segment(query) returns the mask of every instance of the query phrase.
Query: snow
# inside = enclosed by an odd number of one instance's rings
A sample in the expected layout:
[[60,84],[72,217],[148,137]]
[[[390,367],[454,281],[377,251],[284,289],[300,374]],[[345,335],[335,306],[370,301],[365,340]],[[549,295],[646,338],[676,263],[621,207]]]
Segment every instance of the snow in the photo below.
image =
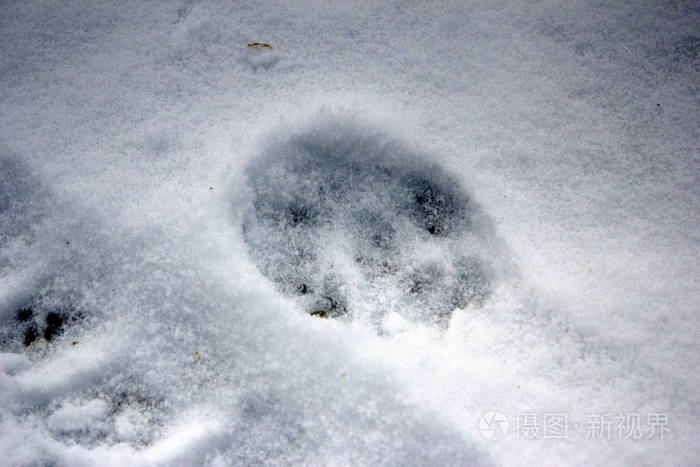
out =
[[91,400],[82,405],[75,405],[68,403],[63,407],[54,411],[47,419],[47,426],[51,432],[58,433],[85,430],[89,430],[104,419],[107,411],[107,406],[105,402],[100,400]]
[[[695,465],[700,457],[695,439],[700,413],[699,239],[698,30],[700,11],[694,2],[475,1],[471,2],[223,2],[217,0],[129,3],[36,0],[4,2],[0,10],[0,448],[1,465],[428,465]],[[667,414],[665,439],[588,439],[590,414]],[[567,413],[567,439],[517,439],[514,415]],[[479,429],[480,415],[492,411],[508,415],[512,431],[502,440],[488,440]]]

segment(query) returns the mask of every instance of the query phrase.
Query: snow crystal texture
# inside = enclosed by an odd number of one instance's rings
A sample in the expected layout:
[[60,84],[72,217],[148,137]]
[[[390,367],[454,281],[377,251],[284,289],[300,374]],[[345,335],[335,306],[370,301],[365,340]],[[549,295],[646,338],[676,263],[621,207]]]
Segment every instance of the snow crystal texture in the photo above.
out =
[[[700,148],[699,139],[700,9],[696,1],[581,1],[358,2],[307,0],[298,2],[194,0],[134,2],[30,0],[0,4],[0,387],[0,464],[4,466],[151,465],[697,465],[700,410]],[[566,436],[546,436],[545,416],[566,416]],[[640,417],[642,437],[613,422],[619,416]],[[613,419],[609,432],[595,432],[595,415]],[[493,413],[502,414],[509,424],[496,440]]]

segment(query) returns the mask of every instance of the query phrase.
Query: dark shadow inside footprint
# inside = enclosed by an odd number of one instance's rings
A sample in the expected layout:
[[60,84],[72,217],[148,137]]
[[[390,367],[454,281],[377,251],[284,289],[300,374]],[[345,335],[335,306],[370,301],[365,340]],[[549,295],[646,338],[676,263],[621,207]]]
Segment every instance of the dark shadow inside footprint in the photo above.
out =
[[335,298],[330,296],[323,296],[316,304],[310,312],[310,315],[324,318],[337,318],[346,314],[347,312],[347,307]]
[[0,342],[3,348],[13,348],[19,340],[26,348],[42,338],[49,342],[63,334],[66,328],[84,319],[84,314],[70,307],[58,308],[54,306],[42,304],[41,300],[37,300],[36,303],[27,304],[18,308],[14,316],[14,323],[9,323],[2,328],[2,335],[0,335]]
[[51,341],[55,337],[59,335],[63,332],[63,328],[67,320],[67,316],[65,313],[53,312],[49,312],[46,316],[45,320],[46,322],[46,326],[44,329],[43,336],[47,341]]
[[442,283],[444,279],[444,272],[440,265],[435,263],[431,263],[413,271],[410,276],[410,282],[409,293],[417,295],[432,291],[436,288],[443,287]]
[[[483,304],[490,294],[490,268],[478,257],[463,259],[457,246],[463,237],[478,238],[490,235],[487,218],[455,179],[433,163],[432,158],[412,152],[376,133],[367,134],[358,126],[341,122],[330,122],[270,145],[247,168],[248,183],[254,195],[251,209],[245,217],[243,231],[250,255],[265,276],[274,281],[282,292],[296,297],[309,314],[320,317],[356,316],[356,310],[372,308],[370,322],[381,322],[381,316],[394,306],[418,309],[405,314],[425,318],[431,322],[447,319],[454,308]],[[424,242],[427,250],[441,249],[438,261],[428,264],[418,259],[423,253],[420,242]]]
[[465,195],[457,196],[453,187],[443,187],[439,181],[431,180],[416,174],[409,174],[405,182],[410,191],[409,203],[407,207],[411,217],[420,225],[432,235],[445,236],[465,218],[464,210],[468,205],[468,199]]
[[456,262],[455,269],[455,280],[452,289],[453,290],[451,300],[452,305],[457,308],[464,308],[470,304],[482,305],[491,294],[491,282],[490,278],[492,275],[478,258],[472,257],[462,258]]
[[289,204],[287,210],[287,222],[293,227],[301,225],[312,225],[318,214],[311,207],[306,205],[299,201],[296,201]]

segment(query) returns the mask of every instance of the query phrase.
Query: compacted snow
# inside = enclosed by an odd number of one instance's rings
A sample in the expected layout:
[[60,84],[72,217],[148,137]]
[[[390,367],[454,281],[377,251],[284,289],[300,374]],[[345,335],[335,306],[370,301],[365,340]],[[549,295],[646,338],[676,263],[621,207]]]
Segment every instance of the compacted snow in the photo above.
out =
[[0,15],[0,465],[42,465],[693,465],[700,462],[699,236],[700,6],[694,1],[480,1],[468,2],[222,1],[106,2],[102,1],[2,1]]

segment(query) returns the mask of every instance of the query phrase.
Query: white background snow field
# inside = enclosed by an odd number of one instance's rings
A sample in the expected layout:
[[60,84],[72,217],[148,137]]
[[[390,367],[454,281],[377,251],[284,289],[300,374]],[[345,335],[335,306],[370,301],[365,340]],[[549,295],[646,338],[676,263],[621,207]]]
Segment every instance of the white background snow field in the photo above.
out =
[[6,0],[0,3],[0,466],[339,465],[698,465],[700,461],[700,152],[700,3],[688,0],[507,0],[349,2],[340,0],[256,1],[191,0],[159,1]]

